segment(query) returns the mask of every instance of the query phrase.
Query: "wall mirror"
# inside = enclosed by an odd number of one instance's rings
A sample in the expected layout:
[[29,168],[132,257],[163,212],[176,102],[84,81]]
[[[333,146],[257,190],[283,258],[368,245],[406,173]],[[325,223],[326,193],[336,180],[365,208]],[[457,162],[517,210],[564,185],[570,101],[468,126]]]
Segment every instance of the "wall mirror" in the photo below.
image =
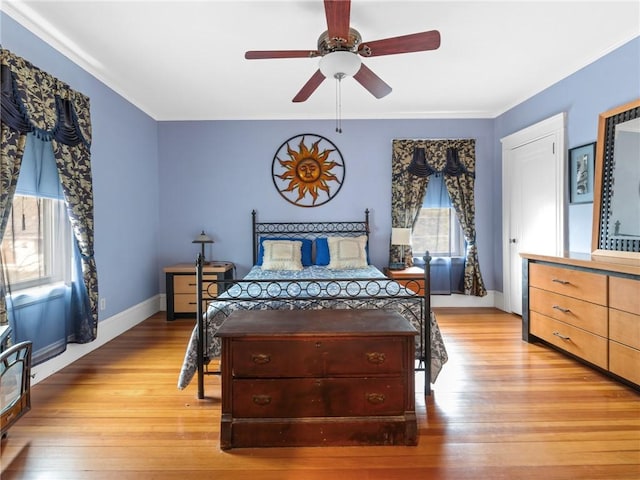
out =
[[592,259],[627,264],[640,265],[640,98],[600,114],[599,119],[594,184],[593,226],[592,239]]

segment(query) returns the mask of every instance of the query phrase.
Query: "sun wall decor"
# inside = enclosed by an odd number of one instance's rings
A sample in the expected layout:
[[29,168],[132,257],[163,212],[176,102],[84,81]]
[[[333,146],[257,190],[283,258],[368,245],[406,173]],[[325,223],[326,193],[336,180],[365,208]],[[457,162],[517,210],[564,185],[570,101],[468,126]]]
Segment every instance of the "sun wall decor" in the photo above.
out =
[[311,134],[301,134],[293,137],[284,142],[277,150],[272,163],[272,177],[275,187],[283,198],[292,204],[303,207],[317,207],[330,201],[339,191],[343,183],[345,175],[345,164],[342,155],[337,147],[329,140],[319,135]]

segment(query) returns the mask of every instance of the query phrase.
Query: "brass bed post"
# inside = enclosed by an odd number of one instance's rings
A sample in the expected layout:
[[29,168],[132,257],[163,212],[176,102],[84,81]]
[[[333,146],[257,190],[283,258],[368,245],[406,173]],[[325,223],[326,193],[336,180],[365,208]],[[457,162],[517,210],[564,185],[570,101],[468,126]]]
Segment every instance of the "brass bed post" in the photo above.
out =
[[197,331],[197,361],[198,399],[204,399],[204,353],[205,345],[204,330],[205,332],[204,324],[202,299],[203,297],[203,273],[202,266],[203,259],[199,253],[196,262],[196,286],[197,290],[196,301]]

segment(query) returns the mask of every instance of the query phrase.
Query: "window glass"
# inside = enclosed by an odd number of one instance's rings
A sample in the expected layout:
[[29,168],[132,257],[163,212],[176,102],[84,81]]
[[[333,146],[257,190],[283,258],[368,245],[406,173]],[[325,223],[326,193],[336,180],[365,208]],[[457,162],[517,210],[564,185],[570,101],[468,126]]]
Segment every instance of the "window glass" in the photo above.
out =
[[64,209],[64,204],[62,200],[15,194],[13,202],[13,206],[1,246],[2,256],[12,291],[68,280],[70,274],[71,252],[70,228]]
[[428,249],[431,256],[464,256],[464,238],[460,224],[441,176],[432,176],[429,182],[426,195],[412,230],[412,249],[415,257],[421,258]]

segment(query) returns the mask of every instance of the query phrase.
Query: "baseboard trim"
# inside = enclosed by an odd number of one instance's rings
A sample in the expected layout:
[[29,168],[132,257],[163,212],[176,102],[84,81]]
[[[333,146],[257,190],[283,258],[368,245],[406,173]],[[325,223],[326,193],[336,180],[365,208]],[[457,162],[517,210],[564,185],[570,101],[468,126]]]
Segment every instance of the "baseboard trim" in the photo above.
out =
[[435,308],[458,307],[469,307],[473,308],[484,307],[492,307],[501,308],[495,301],[500,301],[498,292],[492,291],[488,291],[484,297],[480,297],[460,294],[442,295],[431,295],[431,306]]
[[146,319],[160,310],[160,295],[155,296],[113,316],[99,322],[97,339],[92,342],[85,344],[69,344],[63,353],[47,361],[32,368],[32,377],[31,384],[34,385],[62,369],[82,357],[105,344]]

